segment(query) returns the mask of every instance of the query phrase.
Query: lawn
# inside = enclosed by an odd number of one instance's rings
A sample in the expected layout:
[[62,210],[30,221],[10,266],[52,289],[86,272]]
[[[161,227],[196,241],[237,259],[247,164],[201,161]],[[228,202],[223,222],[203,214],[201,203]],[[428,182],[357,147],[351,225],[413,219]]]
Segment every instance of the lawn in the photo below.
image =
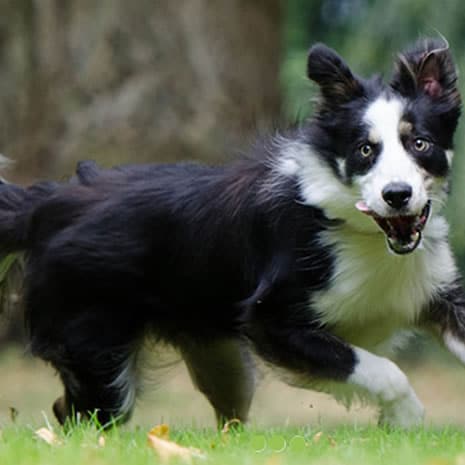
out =
[[[223,433],[216,432],[211,429],[182,429],[171,431],[170,439],[181,445],[199,449],[201,457],[194,456],[183,459],[172,459],[173,463],[179,463],[235,465],[240,464],[291,465],[306,464],[330,464],[361,465],[368,464],[405,465],[465,465],[465,431],[454,428],[436,429],[420,429],[407,432],[395,430],[389,431],[372,427],[357,428],[340,426],[321,430],[309,427],[299,428],[248,429]],[[97,428],[80,425],[65,433],[59,430],[55,440],[57,444],[50,444],[36,436],[34,430],[26,427],[10,427],[3,429],[0,441],[0,464],[5,465],[65,465],[82,464],[90,465],[121,464],[130,465],[163,463],[155,450],[148,445],[147,432],[139,429],[133,430],[118,429],[102,435]]]
[[[375,428],[375,413],[373,409],[357,407],[348,412],[327,396],[288,387],[269,376],[262,381],[253,404],[250,424],[245,429],[220,433],[215,430],[212,410],[202,396],[194,390],[182,365],[147,375],[149,382],[146,394],[138,405],[134,417],[127,426],[103,434],[96,426],[75,425],[65,432],[56,423],[50,408],[54,399],[61,394],[61,386],[53,371],[42,362],[24,355],[22,348],[0,352],[0,370],[2,374],[0,389],[0,465],[55,465],[160,464],[158,452],[148,445],[148,433],[156,424],[167,423],[170,428],[169,440],[182,446],[198,448],[203,458],[189,456],[192,463],[225,465],[258,464],[275,465],[322,464],[451,465],[465,465],[465,369],[449,358],[427,357],[418,363],[403,365],[427,411],[425,427],[410,432]],[[35,433],[41,428],[46,428],[54,434],[51,445]]]

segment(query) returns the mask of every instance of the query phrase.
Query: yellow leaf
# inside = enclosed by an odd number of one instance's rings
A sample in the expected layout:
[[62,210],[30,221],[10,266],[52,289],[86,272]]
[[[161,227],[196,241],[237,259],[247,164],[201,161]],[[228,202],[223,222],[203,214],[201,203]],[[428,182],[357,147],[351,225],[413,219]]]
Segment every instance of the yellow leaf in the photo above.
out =
[[169,426],[166,424],[159,424],[154,427],[150,430],[148,434],[151,435],[164,439],[169,439]]
[[58,438],[54,432],[47,428],[43,427],[36,431],[35,432],[36,436],[40,439],[51,445],[59,445],[60,443],[59,439]]
[[331,447],[336,447],[337,444],[334,438],[328,435],[326,435],[321,431],[319,432],[317,432],[313,437],[313,442],[315,443],[319,443],[322,438],[325,436],[328,442]]
[[187,464],[191,464],[194,457],[204,459],[206,456],[200,450],[193,448],[186,448],[176,443],[159,437],[149,433],[148,436],[148,445],[155,450],[159,457],[162,463],[166,463],[173,459],[181,459]]
[[282,460],[280,456],[276,455],[272,455],[272,456],[268,458],[265,462],[265,465],[280,465],[282,462]]
[[335,448],[337,444],[334,438],[330,436],[328,436],[328,441],[331,447]]

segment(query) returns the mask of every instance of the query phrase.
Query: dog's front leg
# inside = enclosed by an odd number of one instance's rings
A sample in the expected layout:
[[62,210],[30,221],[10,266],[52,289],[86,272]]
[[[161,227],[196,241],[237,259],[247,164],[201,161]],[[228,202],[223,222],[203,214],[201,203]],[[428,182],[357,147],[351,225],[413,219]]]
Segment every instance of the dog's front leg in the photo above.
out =
[[435,330],[440,336],[446,348],[460,360],[465,366],[465,293],[461,283],[456,283],[448,289],[439,294],[431,303],[425,315],[427,325]]
[[348,382],[358,389],[362,388],[372,396],[380,408],[379,425],[385,425],[398,426],[407,428],[421,424],[424,414],[424,408],[410,384],[407,377],[397,365],[387,358],[375,355],[361,348],[354,348],[357,360],[352,373],[348,378]]
[[284,378],[290,384],[319,389],[318,385],[332,382],[345,383],[350,391],[356,392],[378,404],[381,409],[380,423],[390,424],[394,426],[409,427],[417,425],[422,421],[424,409],[410,385],[406,376],[395,363],[386,358],[375,355],[361,348],[350,345],[339,338],[325,331],[304,325],[296,325],[291,327],[277,326],[268,321],[257,334],[256,330],[251,336],[258,353],[267,360],[285,372]]

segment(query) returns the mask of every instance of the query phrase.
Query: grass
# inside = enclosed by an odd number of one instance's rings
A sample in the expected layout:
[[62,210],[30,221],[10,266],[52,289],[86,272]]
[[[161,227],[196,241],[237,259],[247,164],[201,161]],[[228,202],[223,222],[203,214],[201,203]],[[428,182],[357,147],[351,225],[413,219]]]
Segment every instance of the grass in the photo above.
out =
[[[278,428],[262,430],[246,429],[223,434],[210,429],[179,429],[171,432],[171,439],[182,445],[200,449],[206,454],[204,459],[194,458],[193,463],[230,465],[247,464],[281,465],[318,464],[330,465],[334,464],[355,465],[373,464],[380,465],[417,465],[465,465],[465,432],[456,428],[438,429],[420,429],[409,431],[379,429],[372,427],[357,428],[340,426],[323,431],[306,428]],[[105,434],[105,445],[98,444],[102,434],[97,428],[79,424],[66,433],[60,430],[57,434],[60,445],[51,445],[37,438],[32,428],[22,426],[4,428],[0,442],[0,464],[5,465],[70,465],[79,464],[94,465],[119,464],[132,465],[160,463],[158,456],[147,444],[147,431],[116,429]],[[265,441],[267,446],[262,450]]]
[[[347,465],[383,464],[390,465],[465,465],[465,419],[464,415],[465,369],[453,360],[428,356],[424,361],[413,366],[404,366],[420,398],[425,403],[427,415],[424,428],[411,431],[387,430],[374,427],[376,416],[372,409],[355,407],[348,413],[327,396],[289,387],[272,379],[262,381],[252,406],[251,425],[241,431],[220,434],[215,431],[213,411],[203,397],[194,390],[184,367],[180,364],[171,373],[157,374],[158,383],[148,386],[148,391],[137,407],[133,420],[127,425],[104,434],[105,446],[98,445],[102,432],[96,427],[82,424],[74,425],[65,432],[55,422],[50,408],[56,397],[62,393],[62,386],[51,368],[39,360],[24,356],[21,348],[0,352],[0,371],[2,378],[0,389],[0,465],[107,465],[160,464],[155,451],[148,446],[147,433],[155,424],[168,423],[171,429],[170,439],[184,446],[200,448],[206,455],[206,460],[194,459],[193,464],[241,465],[245,464],[284,465],[288,464]],[[37,437],[34,431],[48,424],[48,417],[58,438],[59,445],[50,445]]]

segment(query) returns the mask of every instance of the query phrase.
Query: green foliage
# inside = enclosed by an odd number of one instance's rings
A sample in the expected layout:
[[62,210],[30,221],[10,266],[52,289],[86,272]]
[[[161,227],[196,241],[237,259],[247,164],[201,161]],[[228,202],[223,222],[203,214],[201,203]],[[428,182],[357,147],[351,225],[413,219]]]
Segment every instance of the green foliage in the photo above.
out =
[[[287,4],[286,41],[286,52],[281,77],[285,95],[285,107],[289,120],[302,119],[311,113],[310,99],[315,95],[315,88],[305,79],[306,51],[313,42],[323,42],[334,48],[347,60],[354,72],[363,76],[380,72],[388,79],[396,53],[420,37],[442,35],[448,40],[462,76],[465,71],[465,9],[461,0],[448,0],[444,2],[432,2],[428,0],[392,0],[388,2],[380,0],[289,0]],[[456,136],[456,151],[452,180],[452,194],[447,211],[451,226],[451,240],[458,257],[461,269],[465,270],[465,155],[465,127],[462,121]],[[465,79],[459,82],[465,96]]]

